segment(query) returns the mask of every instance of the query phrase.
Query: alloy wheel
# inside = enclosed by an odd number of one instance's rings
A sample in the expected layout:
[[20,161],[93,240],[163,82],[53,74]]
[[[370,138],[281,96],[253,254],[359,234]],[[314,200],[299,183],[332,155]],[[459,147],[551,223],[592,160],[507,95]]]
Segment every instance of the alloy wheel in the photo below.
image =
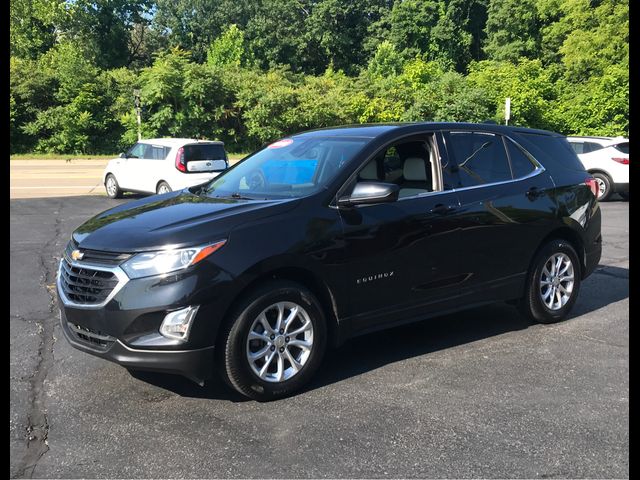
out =
[[275,303],[264,309],[255,319],[249,331],[246,343],[246,358],[253,372],[261,379],[268,382],[282,382],[290,379],[299,373],[309,359],[313,347],[314,337],[313,323],[304,308],[296,303],[283,301]]
[[107,180],[106,184],[106,188],[109,195],[113,197],[117,194],[117,187],[115,179],[113,177],[109,177]]
[[540,278],[539,292],[543,302],[550,310],[556,311],[565,306],[570,299],[572,294],[575,280],[573,264],[569,256],[564,253],[555,253],[546,261],[542,270]]

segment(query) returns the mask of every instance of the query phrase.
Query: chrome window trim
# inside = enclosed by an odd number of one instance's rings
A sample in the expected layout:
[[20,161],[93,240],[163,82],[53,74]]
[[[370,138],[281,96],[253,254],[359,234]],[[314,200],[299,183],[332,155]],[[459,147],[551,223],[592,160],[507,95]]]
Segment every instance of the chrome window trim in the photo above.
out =
[[[94,310],[102,308],[108,304],[113,298],[126,284],[130,279],[122,269],[118,266],[108,267],[87,262],[79,262],[73,261],[63,256],[60,261],[57,274],[56,283],[56,287],[61,300],[65,306],[81,309]],[[63,261],[67,261],[67,263],[73,267],[80,268],[86,268],[113,273],[118,279],[118,283],[113,289],[111,293],[101,303],[88,305],[75,303],[66,296],[61,285],[61,270]]]

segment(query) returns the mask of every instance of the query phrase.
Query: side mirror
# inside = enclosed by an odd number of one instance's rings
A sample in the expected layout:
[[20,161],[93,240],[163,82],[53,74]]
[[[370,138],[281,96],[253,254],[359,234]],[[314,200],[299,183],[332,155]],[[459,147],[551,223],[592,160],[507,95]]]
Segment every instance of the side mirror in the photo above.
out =
[[340,198],[337,203],[341,207],[348,207],[358,205],[365,205],[385,203],[391,203],[397,201],[399,193],[399,186],[391,183],[375,182],[357,182],[351,195]]
[[120,153],[119,156],[119,158],[124,159],[128,158],[126,154],[127,153]]

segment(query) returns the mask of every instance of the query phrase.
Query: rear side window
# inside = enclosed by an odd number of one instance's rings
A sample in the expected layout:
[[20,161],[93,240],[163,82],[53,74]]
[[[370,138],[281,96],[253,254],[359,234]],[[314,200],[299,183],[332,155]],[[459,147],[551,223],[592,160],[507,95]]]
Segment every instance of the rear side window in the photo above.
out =
[[588,153],[596,151],[601,149],[605,147],[597,143],[593,142],[584,142],[584,152],[582,153]]
[[191,161],[206,160],[216,160],[227,159],[223,145],[217,144],[193,144],[191,145],[185,145],[184,148],[185,161],[187,162]]
[[573,170],[580,171],[584,171],[584,167],[574,150],[570,147],[566,137],[560,137],[531,133],[518,132],[518,138],[525,149],[531,153],[544,167],[548,169],[556,165]]
[[581,154],[585,153],[584,148],[584,143],[582,142],[570,142],[569,141],[570,145],[576,154]]
[[629,143],[627,142],[623,143],[621,143],[613,146],[616,150],[620,152],[628,155],[629,153]]
[[147,145],[144,154],[143,158],[147,159],[156,160],[164,160],[168,155],[171,149],[170,147],[154,145]]
[[447,151],[453,155],[454,161],[457,166],[457,181],[455,187],[459,188],[511,180],[512,176],[506,152],[501,137],[496,135],[473,132],[450,132],[447,140]]
[[505,143],[506,143],[514,179],[524,177],[534,171],[536,167],[520,147],[519,147],[509,139],[505,139]]

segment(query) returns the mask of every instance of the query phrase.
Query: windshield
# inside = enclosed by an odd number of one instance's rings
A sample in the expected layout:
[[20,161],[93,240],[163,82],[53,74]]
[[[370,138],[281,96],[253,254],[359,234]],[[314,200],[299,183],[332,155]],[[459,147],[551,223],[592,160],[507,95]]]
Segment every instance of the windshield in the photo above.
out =
[[266,198],[295,198],[310,195],[326,187],[341,170],[369,140],[361,138],[327,137],[295,137],[281,140],[272,144],[252,155],[214,179],[202,192],[215,197],[229,197],[255,199]]

